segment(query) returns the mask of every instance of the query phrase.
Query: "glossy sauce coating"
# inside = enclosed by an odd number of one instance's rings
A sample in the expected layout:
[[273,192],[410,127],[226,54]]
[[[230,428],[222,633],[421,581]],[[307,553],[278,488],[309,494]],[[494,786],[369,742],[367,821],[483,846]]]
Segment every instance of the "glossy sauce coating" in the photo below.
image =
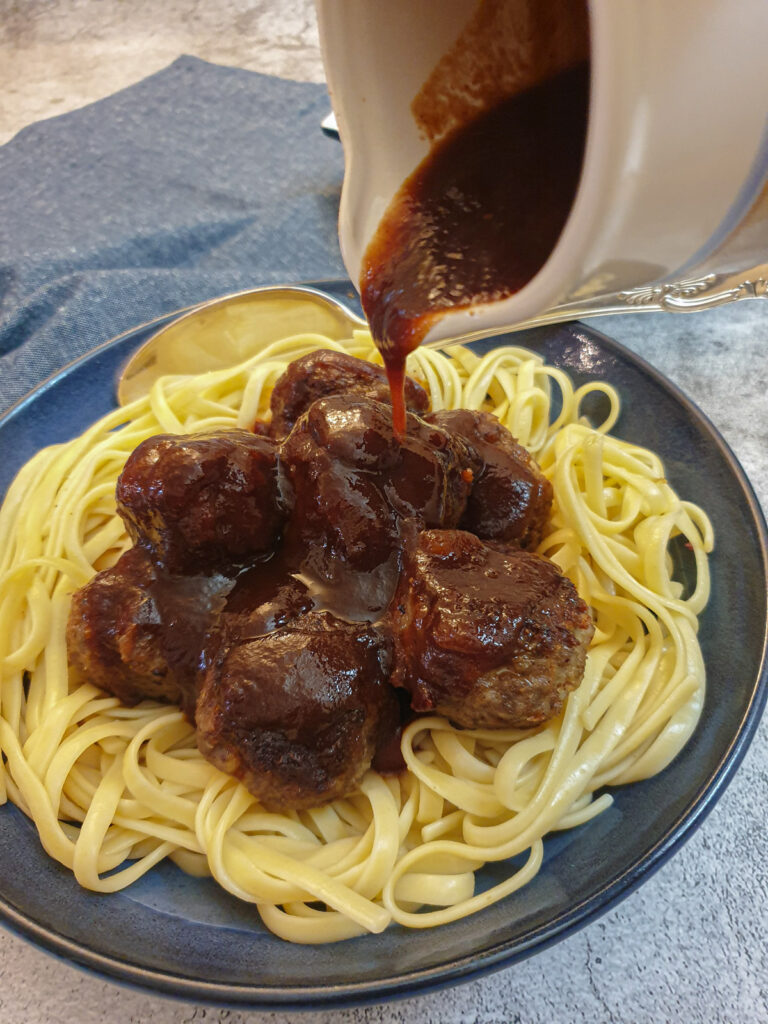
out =
[[406,356],[420,343],[434,321],[445,312],[505,298],[520,290],[541,268],[554,247],[569,215],[580,177],[586,133],[589,86],[588,65],[582,64],[504,100],[442,139],[407,180],[389,206],[365,254],[360,285],[363,307],[390,376],[396,431],[403,431],[402,380]]
[[68,622],[67,642],[70,659],[74,667],[84,678],[116,695],[128,706],[145,699],[163,700],[181,704],[190,716],[194,716],[197,677],[211,620],[223,607],[233,580],[219,574],[168,578],[143,549],[135,546],[123,554],[114,567],[101,572],[74,594]]
[[413,710],[440,714],[467,728],[531,727],[547,720],[559,711],[567,693],[581,682],[587,647],[594,631],[588,610],[574,588],[551,561],[525,551],[484,543],[469,532],[444,530],[423,532],[406,548],[400,580],[390,608],[389,623],[395,641],[392,683],[410,691]]
[[269,632],[286,624],[316,606],[308,584],[295,574],[287,559],[281,551],[268,559],[258,561],[243,570],[235,577],[222,609],[219,627],[232,637],[243,640]]
[[303,571],[333,584],[355,586],[350,573],[371,575],[371,615],[387,605],[394,585],[402,522],[411,521],[421,526],[455,526],[460,520],[469,493],[471,457],[464,441],[408,413],[407,432],[399,444],[394,435],[390,410],[379,402],[344,396],[333,396],[316,401],[298,421],[280,449],[283,489],[290,511],[285,538],[286,548],[300,563]]
[[459,409],[429,413],[426,420],[465,440],[476,458],[472,488],[459,527],[484,539],[512,542],[523,548],[532,549],[539,544],[550,515],[553,493],[552,486],[529,453],[492,413]]
[[273,440],[245,431],[232,430],[195,435],[157,435],[140,444],[129,457],[119,478],[116,491],[118,510],[133,541],[151,551],[156,562],[170,573],[185,574],[237,566],[273,550],[286,516],[278,489],[277,448]]
[[[300,416],[307,411],[314,401],[329,395],[344,395],[370,399],[390,404],[390,391],[386,373],[382,368],[342,352],[320,349],[309,353],[291,363],[276,383],[270,399],[271,420],[269,430],[272,437],[281,438],[288,434]],[[429,398],[424,389],[410,377],[406,377],[404,383],[405,406],[410,411],[423,415],[429,408]]]
[[197,705],[197,732],[199,748],[214,765],[242,780],[269,811],[297,810],[342,796],[354,788],[371,762],[379,740],[382,718],[397,707],[397,701],[388,683],[389,646],[375,628],[367,624],[343,622],[327,612],[311,612],[298,621],[254,640],[232,646],[208,670]]

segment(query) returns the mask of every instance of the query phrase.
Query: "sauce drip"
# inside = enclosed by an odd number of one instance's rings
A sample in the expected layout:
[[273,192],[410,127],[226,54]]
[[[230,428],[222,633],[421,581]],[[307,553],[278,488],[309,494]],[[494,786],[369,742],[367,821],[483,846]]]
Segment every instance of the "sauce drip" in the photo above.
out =
[[406,356],[419,345],[435,321],[447,312],[506,298],[520,290],[541,268],[554,247],[568,217],[579,182],[586,135],[589,89],[589,65],[585,62],[498,103],[442,140],[406,181],[387,210],[364,256],[360,298],[377,346],[382,353],[391,389],[395,431],[401,438],[405,429],[403,386]]

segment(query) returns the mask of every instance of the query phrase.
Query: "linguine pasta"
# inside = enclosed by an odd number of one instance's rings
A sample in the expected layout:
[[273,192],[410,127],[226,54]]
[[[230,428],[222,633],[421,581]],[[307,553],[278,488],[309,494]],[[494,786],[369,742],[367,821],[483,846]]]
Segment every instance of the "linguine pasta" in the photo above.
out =
[[[194,875],[212,874],[224,889],[255,905],[268,929],[285,939],[309,944],[384,930],[392,920],[417,929],[456,920],[506,896],[533,879],[542,861],[545,834],[585,823],[612,804],[604,788],[650,777],[670,763],[695,728],[704,699],[704,667],[697,639],[697,616],[707,603],[712,530],[704,511],[676,496],[656,454],[610,436],[620,408],[611,386],[593,382],[575,390],[566,375],[520,347],[497,348],[482,358],[458,346],[444,354],[422,347],[409,357],[408,372],[426,386],[434,410],[459,407],[491,410],[535,456],[555,489],[550,531],[538,549],[570,577],[591,609],[596,626],[583,681],[557,718],[534,730],[460,730],[439,717],[417,718],[403,732],[402,749],[409,770],[395,778],[368,771],[356,794],[311,811],[268,814],[238,781],[214,768],[197,752],[194,730],[178,708],[146,701],[131,709],[92,685],[69,678],[65,634],[71,593],[116,560],[130,544],[115,508],[115,483],[129,452],[150,435],[250,425],[268,410],[271,387],[292,359],[321,346],[379,362],[369,334],[358,330],[347,343],[307,333],[275,343],[239,366],[202,375],[166,377],[156,382],[149,396],[112,412],[71,442],[43,449],[19,472],[0,513],[0,800],[9,799],[33,820],[46,852],[73,872],[81,886],[108,893],[126,887],[166,857]],[[691,549],[696,583],[689,594],[674,577],[672,545],[682,543]],[[477,893],[475,874],[485,863],[511,860],[506,881]],[[586,395],[602,391],[609,416],[596,426],[581,413]]]

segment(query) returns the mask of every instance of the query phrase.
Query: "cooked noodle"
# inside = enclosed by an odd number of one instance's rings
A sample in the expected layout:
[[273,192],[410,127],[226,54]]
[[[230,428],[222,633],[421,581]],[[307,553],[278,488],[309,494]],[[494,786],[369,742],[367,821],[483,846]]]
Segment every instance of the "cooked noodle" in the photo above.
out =
[[[268,814],[237,780],[212,767],[197,751],[194,730],[177,708],[146,701],[130,709],[94,686],[68,678],[65,630],[71,594],[96,572],[113,564],[130,543],[115,509],[115,481],[128,454],[149,435],[250,425],[267,411],[271,387],[291,360],[316,347],[339,349],[378,362],[369,334],[361,330],[343,344],[313,334],[281,340],[238,367],[201,375],[162,378],[147,397],[109,414],[71,442],[43,449],[18,473],[0,514],[0,800],[10,799],[33,819],[45,850],[92,890],[111,893],[130,884],[166,857],[190,874],[212,874],[227,891],[255,904],[268,929],[293,942],[328,942],[383,929],[393,920],[410,927],[430,927],[463,917],[513,892],[537,874],[547,832],[584,824],[612,803],[602,788],[650,777],[668,765],[690,736],[701,712],[705,682],[696,618],[707,602],[712,529],[703,510],[675,496],[656,454],[610,436],[620,405],[612,387],[595,382],[574,390],[567,376],[524,349],[505,346],[481,358],[459,346],[446,355],[423,348],[410,357],[408,369],[429,391],[433,409],[459,407],[491,409],[538,460],[555,489],[550,530],[539,548],[569,576],[591,608],[596,626],[583,681],[557,718],[534,730],[459,730],[438,717],[416,719],[404,731],[402,747],[409,771],[389,779],[369,770],[355,794],[313,811]],[[672,538],[693,550],[697,583],[689,595],[673,577]],[[517,857],[506,881],[475,895],[475,873],[484,863]],[[591,427],[582,412],[585,397],[602,391],[609,413],[604,423]],[[560,412],[552,423],[552,394],[560,392]]]

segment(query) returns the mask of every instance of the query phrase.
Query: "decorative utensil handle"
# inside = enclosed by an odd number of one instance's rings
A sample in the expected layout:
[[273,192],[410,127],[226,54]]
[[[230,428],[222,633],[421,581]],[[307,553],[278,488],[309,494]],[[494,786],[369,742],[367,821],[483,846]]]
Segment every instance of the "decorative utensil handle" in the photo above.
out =
[[589,317],[626,313],[653,312],[690,313],[713,308],[740,300],[768,297],[768,263],[763,263],[746,270],[727,273],[710,273],[700,277],[692,277],[674,282],[665,282],[598,296],[589,300],[562,304],[531,318],[517,326],[523,328]]

